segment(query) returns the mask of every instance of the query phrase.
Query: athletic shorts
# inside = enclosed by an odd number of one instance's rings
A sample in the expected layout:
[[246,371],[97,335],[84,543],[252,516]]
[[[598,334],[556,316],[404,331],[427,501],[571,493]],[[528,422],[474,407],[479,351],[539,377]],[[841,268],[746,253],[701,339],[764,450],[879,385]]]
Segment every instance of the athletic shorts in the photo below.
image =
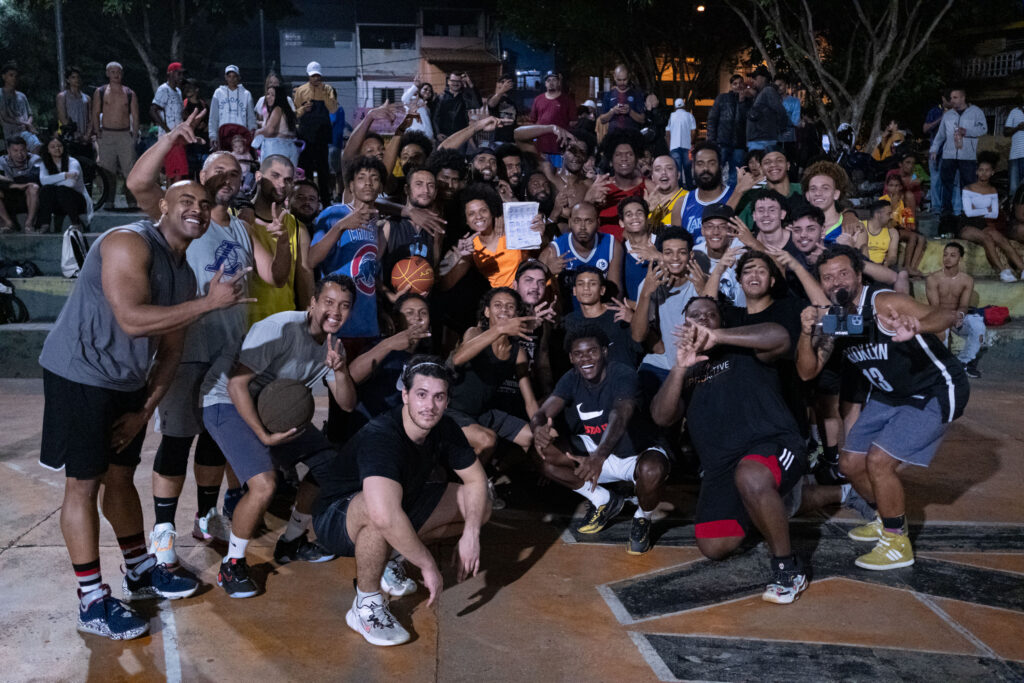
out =
[[839,395],[842,402],[863,404],[866,400],[869,387],[867,380],[857,368],[849,363],[841,363],[841,357],[834,354],[816,379],[815,393],[831,396]]
[[147,389],[125,392],[76,383],[44,369],[44,410],[39,464],[54,470],[64,469],[67,477],[81,479],[95,479],[106,473],[110,464],[131,467],[139,465],[141,449],[146,432],[145,426],[119,454],[111,445],[113,425],[120,416],[143,409]]
[[667,466],[671,468],[672,460],[663,448],[655,446],[644,450],[638,455],[622,457],[612,454],[605,461],[598,479],[598,484],[603,484],[621,481],[635,482],[636,465],[640,455],[649,451],[659,452],[665,459]]
[[875,445],[898,461],[921,466],[928,466],[934,457],[948,426],[943,420],[938,400],[932,397],[922,409],[912,405],[892,406],[876,400],[868,401],[846,439],[844,450],[854,453],[867,453],[871,445]]
[[461,428],[473,425],[480,425],[495,432],[498,438],[512,443],[528,422],[526,420],[497,409],[488,410],[476,417],[460,411],[448,409],[447,413]]
[[[696,511],[695,534],[696,538],[744,537],[751,522],[735,482],[735,466],[723,470],[712,478],[705,474],[702,480]],[[798,483],[806,468],[806,456],[802,447],[793,450],[776,442],[765,442],[751,447],[745,455],[736,459],[735,463],[750,459],[767,467],[772,473],[778,493],[783,497]]]
[[27,213],[28,209],[26,191],[22,189],[12,189],[0,184],[0,195],[2,195],[2,202],[13,220],[16,215],[22,213]]
[[168,390],[157,409],[155,431],[168,436],[181,437],[193,437],[204,431],[200,388],[210,366],[206,363],[181,363]]
[[[353,557],[355,553],[355,546],[346,528],[347,510],[351,502],[361,491],[356,491],[334,501],[313,518],[313,527],[318,543],[337,556]],[[415,531],[419,531],[439,504],[448,486],[446,482],[427,482],[405,511]]]
[[278,466],[287,467],[303,461],[317,480],[323,480],[325,469],[337,452],[319,429],[310,425],[291,441],[272,447],[264,445],[240,415],[233,404],[219,403],[204,408],[203,415],[205,427],[222,451],[235,473],[239,481],[244,482],[262,473],[274,471]]

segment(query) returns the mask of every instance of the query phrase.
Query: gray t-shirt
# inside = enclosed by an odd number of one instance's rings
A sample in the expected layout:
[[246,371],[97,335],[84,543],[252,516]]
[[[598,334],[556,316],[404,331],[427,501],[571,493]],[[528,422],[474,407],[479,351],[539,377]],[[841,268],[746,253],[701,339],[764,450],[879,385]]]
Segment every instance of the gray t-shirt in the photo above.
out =
[[[245,223],[233,216],[226,227],[211,221],[205,234],[191,243],[186,252],[186,258],[196,277],[198,296],[205,296],[216,273],[223,266],[225,279],[254,264],[252,243]],[[248,329],[247,309],[243,304],[213,311],[204,315],[188,328],[181,362],[211,363],[223,353],[233,356]],[[242,282],[248,295],[247,278],[242,278]]]
[[[254,398],[264,386],[277,379],[299,380],[312,389],[320,381],[334,382],[334,373],[324,364],[327,354],[327,344],[317,342],[309,333],[306,311],[286,311],[269,316],[254,324],[246,336],[236,357],[236,361],[257,373],[249,386],[250,393]],[[219,358],[206,376],[202,386],[203,406],[232,403],[228,390],[228,378],[233,365],[223,364]]]
[[27,98],[24,93],[17,91],[10,93],[0,88],[0,110],[3,114],[5,120],[2,125],[4,138],[9,139],[20,136],[23,128],[16,120],[31,116],[31,109]]
[[647,354],[643,359],[642,364],[646,364],[669,371],[675,365],[676,357],[674,332],[676,327],[683,324],[685,318],[683,310],[690,299],[698,295],[694,286],[690,281],[685,281],[681,287],[670,290],[664,286],[659,287],[652,297],[651,305],[652,311],[656,307],[660,333],[665,349],[663,353],[655,353]]
[[126,392],[144,388],[156,349],[155,338],[130,336],[121,329],[103,292],[101,242],[114,231],[132,231],[146,241],[151,257],[149,272],[150,290],[150,305],[172,306],[194,299],[196,291],[196,279],[184,258],[180,259],[175,255],[158,229],[151,221],[144,220],[137,223],[111,229],[99,237],[89,250],[75,287],[45,341],[39,360],[41,366],[57,375],[78,383]]

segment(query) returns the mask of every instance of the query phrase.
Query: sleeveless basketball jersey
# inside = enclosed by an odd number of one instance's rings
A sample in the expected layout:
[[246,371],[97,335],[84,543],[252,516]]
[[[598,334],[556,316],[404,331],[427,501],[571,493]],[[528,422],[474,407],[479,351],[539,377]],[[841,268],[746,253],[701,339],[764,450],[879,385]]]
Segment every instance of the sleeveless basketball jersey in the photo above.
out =
[[664,214],[660,220],[661,224],[668,226],[671,225],[672,214],[676,205],[683,201],[689,192],[685,188],[681,188],[666,202],[656,207],[651,207],[651,214],[660,209],[664,210]]
[[583,254],[578,251],[573,242],[571,233],[567,233],[556,238],[552,243],[559,257],[567,254],[571,257],[565,265],[558,278],[563,297],[572,298],[574,310],[578,310],[579,306],[572,294],[575,277],[575,271],[584,266],[591,266],[603,272],[607,278],[612,258],[615,238],[611,235],[598,232],[595,236],[595,245],[588,254]]
[[826,245],[830,245],[834,244],[839,236],[842,232],[842,227],[843,219],[840,215],[839,221],[833,225],[825,229],[823,236],[823,240]]
[[[348,319],[338,334],[345,337],[377,337],[379,333],[376,299],[376,285],[379,269],[378,239],[379,233],[376,218],[360,227],[343,231],[326,258],[318,266],[318,277],[334,274],[350,276],[356,285],[356,298]],[[350,214],[353,208],[350,204],[331,206],[320,214],[315,223],[316,231],[312,240],[313,245],[322,240],[336,222]]]
[[946,348],[934,334],[920,334],[905,342],[893,342],[891,333],[878,323],[868,324],[874,317],[875,299],[879,293],[892,291],[880,289],[871,293],[866,285],[860,295],[860,308],[865,319],[866,337],[846,338],[837,343],[837,351],[865,375],[871,385],[868,399],[891,405],[911,405],[922,407],[933,397],[939,401],[944,422],[951,422],[962,414],[969,396],[969,384],[962,365]]
[[710,204],[729,202],[734,187],[727,185],[719,196],[708,202],[701,201],[698,197],[698,191],[689,192],[683,199],[680,222],[682,227],[688,231],[694,238],[694,246],[698,245],[704,242],[701,229],[703,209]]
[[[623,261],[625,297],[633,302],[637,301],[645,278],[647,273],[648,263],[640,260],[638,256],[634,253],[627,238],[623,243],[625,253]],[[656,243],[656,237],[652,234],[649,239],[652,245]]]
[[[883,264],[891,243],[891,237],[888,228],[883,227],[877,235],[873,235],[870,231],[866,229],[868,252],[869,259],[873,262],[879,264]],[[866,228],[867,228],[866,220],[864,222]]]
[[[295,280],[298,257],[298,221],[290,214],[285,214],[283,225],[285,229],[291,253],[291,265],[286,283],[281,288],[265,282],[254,273],[250,278],[249,295],[258,300],[248,305],[248,322],[250,326],[268,316],[279,312],[296,310],[295,291]],[[268,233],[265,227],[254,222],[252,235],[272,256],[276,251],[277,239]]]

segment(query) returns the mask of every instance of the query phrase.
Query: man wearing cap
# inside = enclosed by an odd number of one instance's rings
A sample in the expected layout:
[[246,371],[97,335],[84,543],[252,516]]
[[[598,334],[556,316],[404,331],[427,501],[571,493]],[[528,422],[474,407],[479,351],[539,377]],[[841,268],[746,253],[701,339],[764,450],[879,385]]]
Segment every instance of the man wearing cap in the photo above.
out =
[[133,90],[122,83],[123,67],[119,62],[111,62],[106,66],[107,84],[99,87],[93,99],[92,128],[97,134],[98,155],[96,163],[115,177],[119,170],[126,179],[135,161],[135,144],[139,123],[138,101]]
[[308,81],[295,89],[293,94],[298,120],[298,135],[305,143],[305,147],[300,156],[299,165],[304,171],[307,178],[312,179],[315,171],[321,197],[330,198],[332,185],[330,177],[329,156],[329,149],[332,139],[332,130],[331,117],[339,108],[336,94],[333,87],[323,82],[322,70],[320,62],[309,62],[306,69]]
[[[209,131],[211,152],[220,149],[221,128],[228,125],[236,125],[251,131],[256,130],[256,122],[253,98],[250,92],[241,84],[239,68],[234,65],[228,65],[225,69],[225,84],[217,88],[211,100],[209,118]],[[225,148],[230,148],[230,139],[225,139]]]
[[[539,125],[556,125],[563,129],[569,129],[576,118],[576,105],[574,99],[569,95],[562,92],[561,75],[555,71],[548,71],[545,78],[545,92],[533,100],[530,115],[530,120]],[[537,137],[536,146],[538,152],[547,155],[553,166],[561,169],[562,161],[561,151],[557,137],[553,134],[548,134]]]
[[693,248],[693,259],[709,277],[702,294],[709,296],[717,295],[719,301],[741,308],[746,306],[745,296],[736,276],[735,264],[744,247],[743,243],[732,235],[731,223],[735,215],[733,208],[725,203],[715,203],[704,207],[702,215],[701,234],[705,240]]
[[677,98],[674,102],[674,111],[670,117],[666,131],[666,139],[671,157],[675,160],[682,182],[682,186],[688,190],[693,188],[692,166],[689,153],[696,135],[697,124],[693,115],[685,109],[685,99]]
[[[181,62],[172,62],[167,69],[167,81],[159,86],[154,95],[150,110],[151,119],[161,128],[160,137],[168,134],[182,121],[183,103],[180,85],[184,77],[184,70]],[[169,182],[174,182],[188,176],[188,163],[184,145],[177,145],[170,150],[164,160],[164,170]]]
[[757,94],[747,116],[747,151],[758,149],[766,151],[774,150],[778,147],[781,134],[788,127],[789,117],[782,103],[781,95],[772,81],[772,73],[763,65],[759,65],[753,74],[755,90]]

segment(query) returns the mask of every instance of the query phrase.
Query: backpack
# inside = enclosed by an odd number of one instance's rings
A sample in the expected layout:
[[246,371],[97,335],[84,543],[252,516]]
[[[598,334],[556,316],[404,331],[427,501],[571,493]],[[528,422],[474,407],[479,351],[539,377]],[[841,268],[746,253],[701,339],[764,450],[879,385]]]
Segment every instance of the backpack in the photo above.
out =
[[29,318],[28,310],[22,301],[15,296],[15,291],[13,285],[6,278],[0,278],[0,324],[21,323],[28,322]]
[[78,276],[84,263],[88,249],[88,244],[81,230],[75,227],[70,227],[63,233],[61,253],[61,270],[64,277],[69,278],[74,278]]
[[[102,114],[103,110],[104,96],[109,85],[103,85],[97,88],[97,92],[99,93],[99,113]],[[127,96],[127,102],[129,109],[130,109],[134,93],[132,89],[126,86],[122,85],[122,87]]]
[[983,314],[985,325],[989,327],[1000,326],[1006,324],[1010,319],[1008,307],[991,305],[983,308]]
[[43,273],[34,262],[26,260],[19,261],[15,261],[4,259],[0,259],[0,278],[29,278],[38,276]]

